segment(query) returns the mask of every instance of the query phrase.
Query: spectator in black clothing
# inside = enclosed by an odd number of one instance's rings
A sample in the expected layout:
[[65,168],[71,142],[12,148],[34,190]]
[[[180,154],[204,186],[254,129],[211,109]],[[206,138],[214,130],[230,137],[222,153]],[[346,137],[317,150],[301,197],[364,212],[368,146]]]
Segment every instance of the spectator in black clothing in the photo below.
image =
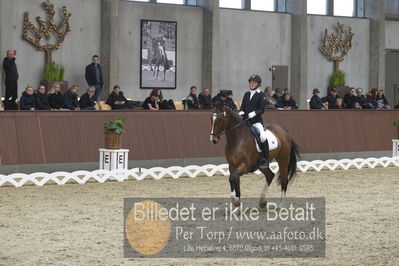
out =
[[399,100],[398,103],[394,108],[395,109],[399,109]]
[[215,104],[219,102],[223,102],[224,103],[226,101],[227,97],[227,91],[225,90],[220,90],[220,91],[217,95],[212,98],[212,103],[216,103]]
[[356,102],[358,102],[360,107],[361,108],[356,108],[359,109],[367,109],[369,108],[368,105],[367,99],[365,95],[363,95],[363,89],[361,88],[357,88],[356,91]]
[[115,110],[127,109],[131,109],[134,107],[131,102],[129,102],[126,98],[118,85],[115,85],[113,89],[106,102],[106,104],[110,105],[114,111]]
[[3,104],[4,102],[4,110],[16,110],[19,108],[18,107],[15,101],[18,97],[17,88],[18,77],[18,72],[17,67],[15,62],[16,60],[16,50],[8,50],[6,56],[3,61],[3,67],[5,75],[5,98]]
[[274,94],[271,96],[275,99],[276,103],[276,109],[279,104],[281,105],[282,95],[281,90],[278,88],[276,88]]
[[340,98],[336,98],[336,101],[332,109],[345,109],[345,103],[342,102],[344,101]]
[[276,101],[277,102],[281,99],[282,93],[281,95],[281,90],[278,88],[276,88],[274,94],[272,96]]
[[312,95],[309,105],[310,103],[310,109],[327,109],[326,106],[326,104],[322,102],[321,98],[319,97],[320,91],[316,88],[314,89],[313,90],[313,97]]
[[171,99],[168,100],[164,99],[161,89],[157,88],[155,90],[154,88],[150,94],[150,95],[154,93],[158,96],[158,100],[157,101],[159,109],[164,109],[168,110],[172,109],[176,109],[173,100]]
[[190,89],[190,93],[187,97],[186,99],[186,103],[188,107],[188,109],[198,109],[202,107],[199,105],[199,101],[197,95],[197,90],[196,86],[192,86]]
[[78,96],[77,94],[78,90],[78,86],[76,85],[72,85],[68,91],[64,93],[63,97],[64,101],[64,108],[71,110],[79,110]]
[[95,90],[93,87],[89,87],[86,92],[80,98],[79,102],[80,110],[96,110],[95,106],[96,106],[97,103],[94,98]]
[[54,109],[58,110],[63,108],[64,104],[63,95],[62,97],[61,91],[61,87],[59,83],[54,83],[51,90],[48,98],[49,102],[51,108]]
[[227,106],[234,111],[237,111],[237,107],[233,99],[233,94],[232,90],[226,90],[226,93],[227,97],[225,101],[224,102],[225,106]]
[[35,99],[33,95],[33,90],[32,86],[28,85],[22,95],[20,99],[20,110],[35,110]]
[[290,93],[285,91],[284,96],[281,100],[277,105],[277,108],[285,110],[292,110],[297,109],[297,105],[295,101],[292,97]]
[[211,109],[211,105],[212,99],[210,93],[209,95],[209,90],[208,88],[204,88],[202,92],[198,95],[199,105],[204,109]]
[[391,109],[387,100],[384,94],[383,90],[378,90],[377,97],[376,102],[377,100],[378,109]]
[[92,63],[86,66],[85,75],[86,80],[89,86],[89,87],[93,87],[95,90],[94,98],[97,102],[99,98],[102,90],[103,84],[102,72],[100,64],[99,56],[95,54],[92,58]]
[[51,110],[50,104],[49,103],[48,96],[46,93],[46,87],[43,85],[39,85],[39,86],[35,94],[34,93],[35,101],[35,109],[38,110]]
[[354,109],[355,107],[355,103],[358,102],[358,99],[355,94],[355,88],[351,87],[350,87],[347,94],[345,94],[343,101],[347,109]]
[[159,95],[156,90],[153,90],[150,94],[150,96],[145,99],[143,106],[144,109],[149,110],[159,110],[159,107],[158,102],[160,98],[159,99]]
[[328,109],[334,109],[334,107],[336,104],[336,99],[339,98],[341,98],[337,95],[337,91],[335,87],[332,88],[331,87],[327,96],[322,98],[322,101],[323,103],[327,103]]

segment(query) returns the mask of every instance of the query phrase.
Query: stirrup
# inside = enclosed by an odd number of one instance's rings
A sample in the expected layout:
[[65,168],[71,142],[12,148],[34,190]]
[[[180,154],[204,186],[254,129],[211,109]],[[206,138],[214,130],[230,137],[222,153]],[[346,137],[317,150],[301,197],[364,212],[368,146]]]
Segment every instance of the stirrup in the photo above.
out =
[[259,163],[259,168],[261,169],[265,169],[269,168],[269,161],[265,159],[261,159]]

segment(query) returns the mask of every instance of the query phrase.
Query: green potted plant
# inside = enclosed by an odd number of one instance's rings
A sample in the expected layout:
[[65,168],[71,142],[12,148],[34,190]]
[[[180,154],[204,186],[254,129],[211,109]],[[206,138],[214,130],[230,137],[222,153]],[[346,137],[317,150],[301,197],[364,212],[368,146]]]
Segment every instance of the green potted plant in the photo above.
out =
[[65,73],[65,69],[63,65],[54,63],[55,62],[47,63],[44,72],[43,79],[40,83],[40,84],[45,86],[46,90],[50,90],[55,83],[56,83],[60,84],[62,93],[66,92],[68,89],[68,81],[64,80]]
[[343,71],[339,70],[335,70],[332,75],[330,79],[330,87],[332,87],[336,88],[337,92],[338,95],[342,98],[348,91],[349,86],[345,86],[346,82],[346,79],[345,74]]
[[397,120],[393,122],[393,125],[397,127],[397,139],[399,139],[399,120]]
[[104,124],[105,145],[106,150],[107,149],[121,149],[122,143],[122,135],[124,132],[124,126],[125,118],[119,118],[115,120],[105,123]]

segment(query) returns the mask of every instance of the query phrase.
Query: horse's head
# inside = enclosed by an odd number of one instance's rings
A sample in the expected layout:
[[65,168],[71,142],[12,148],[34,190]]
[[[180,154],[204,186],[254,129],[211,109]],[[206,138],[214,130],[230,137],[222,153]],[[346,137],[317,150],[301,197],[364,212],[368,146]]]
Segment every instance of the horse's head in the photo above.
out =
[[215,144],[219,143],[222,135],[225,132],[227,124],[227,118],[228,120],[227,114],[223,101],[221,101],[212,104],[211,122],[211,126],[210,141]]

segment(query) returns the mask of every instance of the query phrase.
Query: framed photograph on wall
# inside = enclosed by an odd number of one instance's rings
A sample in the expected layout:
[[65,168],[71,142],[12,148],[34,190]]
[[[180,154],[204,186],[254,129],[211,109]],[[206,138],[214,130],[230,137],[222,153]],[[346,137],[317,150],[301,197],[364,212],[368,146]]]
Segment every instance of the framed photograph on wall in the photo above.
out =
[[177,23],[168,21],[145,20],[141,20],[141,44],[140,77],[140,87],[143,89],[151,89],[155,88],[168,89],[176,89],[176,65],[177,51],[176,47],[177,41],[176,37],[177,29]]

